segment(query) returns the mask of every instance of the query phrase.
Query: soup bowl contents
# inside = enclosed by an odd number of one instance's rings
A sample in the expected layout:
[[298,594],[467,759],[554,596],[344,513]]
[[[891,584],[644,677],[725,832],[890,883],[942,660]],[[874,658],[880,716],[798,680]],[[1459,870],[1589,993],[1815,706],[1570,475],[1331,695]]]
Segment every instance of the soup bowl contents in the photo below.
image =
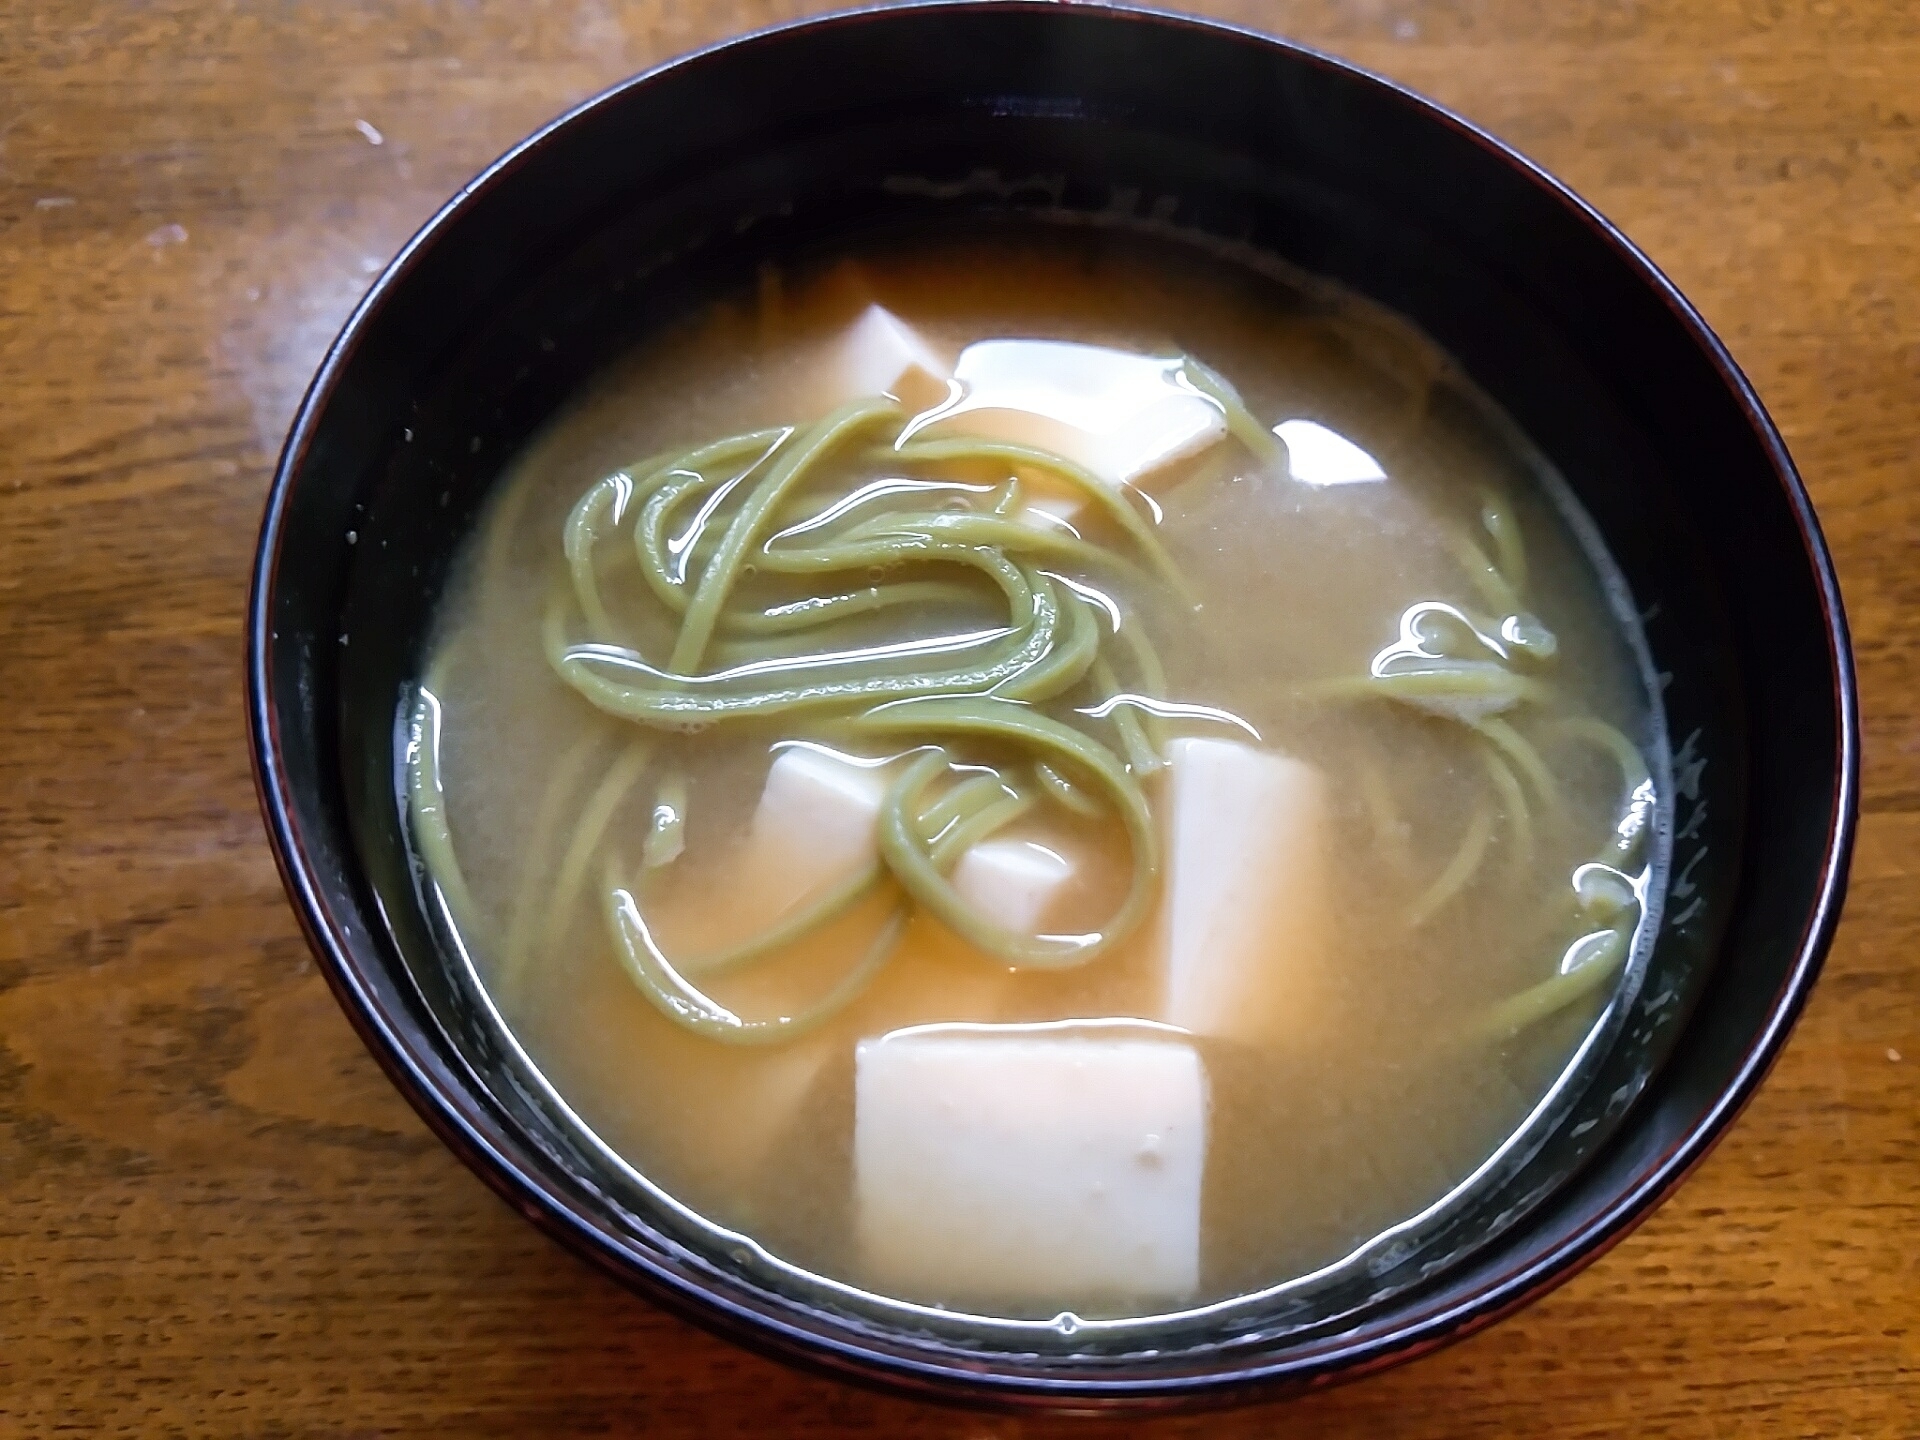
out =
[[1123,1328],[1322,1286],[1445,1223],[1477,1184],[1522,1165],[1561,1117],[1634,984],[1663,899],[1670,760],[1651,662],[1626,587],[1564,483],[1512,422],[1409,323],[1322,280],[1116,227],[1039,225],[880,244],[783,267],[666,327],[604,373],[513,460],[458,557],[396,731],[398,797],[423,899],[489,1004],[576,1124],[705,1227],[716,1249],[742,1247],[825,1292],[887,1309],[1065,1329]]

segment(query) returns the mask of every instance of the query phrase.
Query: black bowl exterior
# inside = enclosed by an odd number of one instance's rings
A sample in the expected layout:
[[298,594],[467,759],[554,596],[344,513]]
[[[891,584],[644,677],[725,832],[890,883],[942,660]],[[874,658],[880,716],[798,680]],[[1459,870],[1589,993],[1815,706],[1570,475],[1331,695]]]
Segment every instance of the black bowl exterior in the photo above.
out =
[[[594,99],[497,162],[413,239],[349,321],[302,404],[267,503],[249,619],[250,717],[261,800],[290,895],[341,1002],[373,1052],[435,1130],[508,1201],[593,1263],[693,1320],[760,1350],[849,1378],[976,1404],[1089,1409],[1218,1401],[1356,1376],[1469,1333],[1565,1279],[1627,1232],[1704,1155],[1773,1062],[1812,983],[1838,917],[1857,801],[1857,706],[1839,594],[1807,499],[1778,436],[1724,349],[1662,276],[1589,207],[1489,137],[1391,84],[1282,42],[1202,21],[1087,5],[970,2],[844,15],[751,36],[665,66]],[[1159,1354],[1082,1357],[985,1351],[895,1329],[769,1287],[633,1201],[521,1083],[450,970],[419,906],[393,803],[394,720],[452,551],[506,459],[588,373],[647,329],[771,256],[817,253],[854,230],[985,215],[1124,225],[1283,261],[1341,282],[1413,318],[1501,403],[1561,471],[1618,562],[1645,617],[1675,748],[1668,904],[1641,996],[1580,1113],[1507,1186],[1509,1222],[1432,1276],[1397,1277],[1392,1255],[1374,1273],[1400,1297],[1335,1323],[1258,1326]]]

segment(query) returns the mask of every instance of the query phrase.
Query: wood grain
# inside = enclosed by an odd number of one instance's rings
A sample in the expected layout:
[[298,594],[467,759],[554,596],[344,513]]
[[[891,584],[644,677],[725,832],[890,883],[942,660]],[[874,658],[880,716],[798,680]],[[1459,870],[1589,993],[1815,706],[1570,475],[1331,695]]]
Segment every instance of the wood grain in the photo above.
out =
[[[562,0],[537,7],[417,0],[304,5],[161,3],[7,6],[0,37],[0,1432],[165,1435],[580,1434],[1008,1436],[1115,1430],[983,1419],[883,1400],[784,1372],[667,1319],[566,1258],[503,1208],[426,1134],[360,1049],[307,958],[269,861],[247,775],[239,685],[245,573],[272,455],[307,376],[370,275],[462,179],[537,123],[608,82],[693,44],[820,6],[731,0]],[[1787,432],[1834,544],[1859,646],[1867,721],[1866,811],[1849,911],[1826,975],[1776,1075],[1715,1157],[1639,1234],[1560,1293],[1471,1342],[1377,1380],[1278,1409],[1137,1427],[1166,1436],[1912,1436],[1920,1433],[1920,1142],[1920,53],[1920,10],[1902,0],[1792,4],[1779,0],[1221,0],[1207,9],[1330,48],[1425,91],[1521,146],[1622,223],[1716,324]]]

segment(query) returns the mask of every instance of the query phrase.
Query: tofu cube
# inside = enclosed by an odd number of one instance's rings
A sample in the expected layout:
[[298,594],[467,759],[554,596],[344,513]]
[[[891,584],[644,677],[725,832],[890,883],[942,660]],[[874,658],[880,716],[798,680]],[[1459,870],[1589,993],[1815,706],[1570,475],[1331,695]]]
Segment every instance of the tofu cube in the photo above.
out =
[[1372,455],[1342,435],[1315,421],[1302,418],[1284,421],[1273,427],[1273,432],[1286,446],[1289,475],[1294,481],[1318,487],[1385,481],[1386,473]]
[[1326,801],[1321,773],[1304,762],[1231,740],[1185,738],[1170,743],[1163,799],[1166,889],[1163,905],[1163,1021],[1197,1034],[1247,1041],[1267,1040],[1307,1023],[1303,1006],[1324,961],[1328,935],[1325,855]]
[[881,765],[807,745],[791,745],[779,751],[771,767],[749,831],[741,883],[743,892],[772,917],[819,898],[854,876],[876,857],[877,815],[889,781]]
[[[927,438],[970,435],[1043,448],[1068,457],[1108,483],[1136,485],[1174,461],[1194,455],[1226,436],[1225,418],[1214,403],[1179,383],[1182,361],[1099,346],[1049,340],[1003,339],[977,342],[963,349],[952,373],[964,388],[961,399],[923,429]],[[1069,495],[1064,502],[1069,520],[1081,502]]]
[[1194,1048],[1173,1037],[1027,1026],[950,1026],[899,1031],[859,1046],[856,1053],[855,1178],[859,1245],[873,1283],[933,1302],[1034,1311],[1108,1302],[1177,1302],[1197,1289],[1208,1098],[1205,1071]]
[[1034,842],[1015,839],[990,839],[969,847],[954,869],[952,883],[961,896],[983,914],[1009,930],[1035,934],[1050,907],[1073,873],[1072,863],[1056,851]]
[[931,407],[947,397],[951,362],[909,325],[879,304],[869,305],[829,350],[819,381],[823,391],[817,402],[824,411],[852,400],[887,394],[895,396],[910,413]]

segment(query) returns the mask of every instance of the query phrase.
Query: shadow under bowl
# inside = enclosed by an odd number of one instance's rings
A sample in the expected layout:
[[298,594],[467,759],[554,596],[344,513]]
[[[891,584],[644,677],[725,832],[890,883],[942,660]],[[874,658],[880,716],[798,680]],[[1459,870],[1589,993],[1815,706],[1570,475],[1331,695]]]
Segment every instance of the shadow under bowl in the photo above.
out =
[[[375,285],[330,352],[295,421],[266,506],[249,617],[249,713],[258,786],[286,886],[332,986],[372,1052],[440,1137],[518,1210],[586,1259],[672,1310],[755,1349],[846,1378],[973,1405],[1086,1410],[1221,1403],[1358,1376],[1470,1333],[1567,1279],[1641,1221],[1722,1134],[1776,1057],[1818,971],[1839,912],[1857,805],[1857,702],[1839,593],[1808,500],[1778,435],[1721,344],[1654,266],[1565,188],[1473,127],[1388,82],[1284,42],[1200,20],[1088,5],[966,2],[842,15],[753,35],[674,62],[593,99],[496,162],[420,232]],[[1085,220],[1225,243],[1336,281],[1411,318],[1521,425],[1594,520],[1642,615],[1674,748],[1667,902],[1639,979],[1570,1106],[1527,1161],[1492,1179],[1439,1235],[1384,1250],[1315,1295],[1131,1340],[1022,1340],[914,1323],[806,1290],[748,1253],[721,1252],[572,1124],[452,961],[422,908],[395,798],[395,728],[453,552],[512,454],[615,354],[769,258],[821,253],[846,236],[891,226],[931,230],[984,216]]]

